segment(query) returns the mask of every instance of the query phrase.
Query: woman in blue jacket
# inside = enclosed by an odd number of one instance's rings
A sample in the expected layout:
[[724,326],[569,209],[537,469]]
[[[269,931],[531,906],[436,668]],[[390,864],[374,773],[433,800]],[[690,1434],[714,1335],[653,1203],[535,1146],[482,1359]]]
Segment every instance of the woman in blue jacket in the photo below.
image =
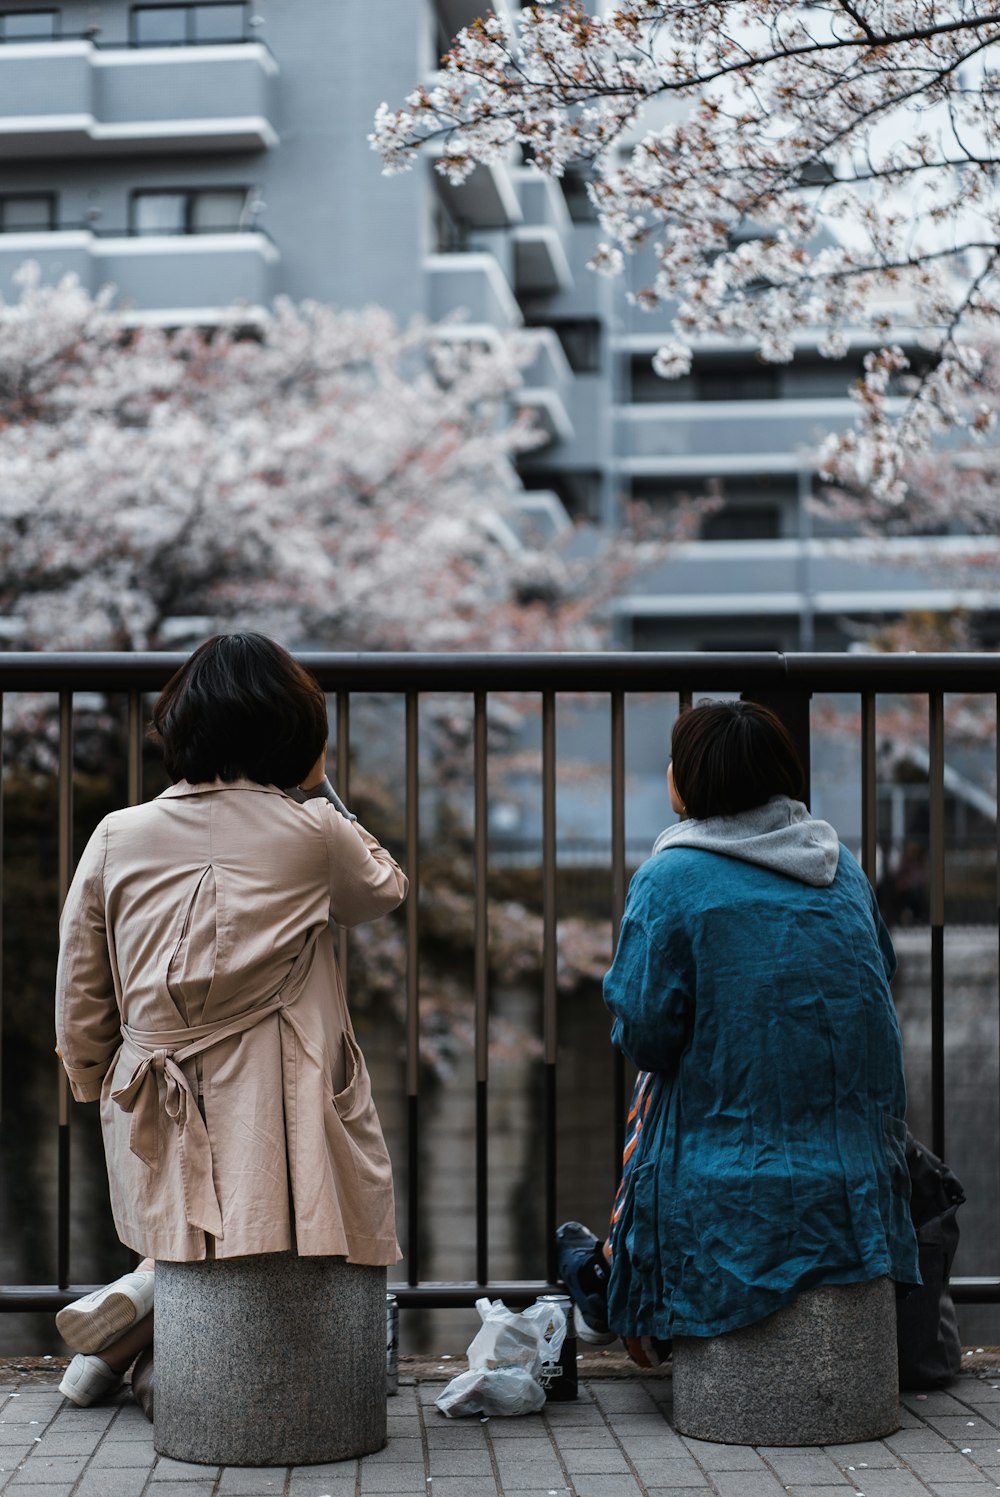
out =
[[920,1282],[904,1151],[905,1090],[900,1037],[889,988],[896,957],[866,876],[827,823],[812,819],[802,801],[804,772],[788,733],[774,713],[752,702],[703,702],[677,718],[668,783],[672,807],[684,819],[661,834],[630,886],[617,952],[603,989],[613,1019],[612,1042],[640,1069],[630,1109],[623,1175],[605,1245],[575,1222],[560,1228],[560,1270],[578,1305],[577,1328],[587,1340],[625,1336],[638,1360],[656,1360],[655,1346],[675,1336],[714,1336],[761,1320],[812,1286],[866,1282],[886,1275],[903,1284]]

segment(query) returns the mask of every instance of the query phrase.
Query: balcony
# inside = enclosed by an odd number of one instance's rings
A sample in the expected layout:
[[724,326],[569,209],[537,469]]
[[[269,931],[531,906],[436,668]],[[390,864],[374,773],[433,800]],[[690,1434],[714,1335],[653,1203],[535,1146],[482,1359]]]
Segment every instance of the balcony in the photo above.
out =
[[[672,717],[693,694],[742,691],[781,710],[810,768],[812,809],[835,823],[886,900],[896,899],[896,819],[917,862],[924,910],[896,929],[902,972],[895,994],[904,1038],[913,1128],[954,1167],[967,1189],[956,1291],[968,1340],[997,1341],[982,1328],[1000,1293],[995,1181],[1000,1155],[996,1125],[997,821],[994,794],[965,794],[973,774],[968,743],[955,729],[977,713],[980,770],[995,763],[997,656],[728,654],[384,655],[303,655],[330,696],[341,794],[352,801],[351,781],[380,771],[397,798],[379,827],[411,876],[411,894],[398,929],[404,956],[400,1009],[356,1012],[396,1170],[405,1259],[396,1288],[403,1310],[469,1307],[482,1293],[524,1304],[555,1277],[554,1226],[565,1217],[600,1220],[617,1177],[626,1076],[607,1044],[607,1022],[596,991],[564,993],[562,923],[582,905],[606,926],[607,956],[623,910],[627,878],[667,816],[662,780]],[[47,1312],[67,1301],[69,1285],[97,1282],[119,1271],[107,1224],[103,1162],[92,1109],[71,1106],[51,1045],[49,956],[54,948],[56,912],[84,838],[108,804],[135,803],[159,789],[158,766],[143,761],[144,696],[161,688],[184,655],[0,654],[0,692],[43,692],[58,710],[57,774],[19,779],[10,753],[1,826],[6,868],[7,1043],[18,1047],[3,1100],[14,1125],[0,1131],[0,1188],[4,1202],[30,1201],[31,1217],[10,1207],[0,1248],[0,1312]],[[427,984],[444,825],[451,827],[446,859],[470,870],[468,927],[454,965],[459,1041],[436,1076],[426,1062],[442,1023],[437,993]],[[441,821],[428,740],[441,699],[469,722],[468,753],[446,791],[451,822]],[[490,968],[490,940],[508,914],[512,888],[537,907],[517,937],[537,957],[538,989]],[[99,786],[74,755],[75,729],[102,702],[118,749],[103,756]],[[521,711],[521,752],[497,764],[486,730]],[[530,779],[539,814],[515,838],[510,807]],[[12,1037],[13,1005],[23,1005],[31,969],[30,1034]],[[43,899],[24,904],[30,870]],[[356,985],[358,968],[353,935],[346,969]],[[17,1109],[22,1079],[31,1096],[31,1113]],[[909,744],[904,774],[893,746]]]
[[262,231],[151,235],[99,234],[88,228],[0,234],[0,295],[9,302],[19,299],[14,274],[27,259],[39,263],[43,281],[51,283],[72,272],[91,293],[111,283],[117,288],[115,307],[130,321],[212,324],[232,318],[234,306],[251,318],[263,316],[273,298],[272,271],[280,256],[272,240]]
[[427,287],[427,315],[433,322],[454,319],[475,329],[483,328],[487,338],[490,330],[509,331],[521,325],[522,317],[516,299],[497,259],[489,252],[434,254],[424,258]]
[[845,431],[857,420],[857,405],[847,398],[812,400],[726,401],[635,404],[618,408],[614,413],[618,428],[623,471],[635,476],[676,474],[718,476],[734,473],[796,473],[803,464],[803,454],[813,453],[828,435]]
[[277,65],[267,48],[257,43],[154,48],[97,48],[90,40],[73,40],[9,44],[0,48],[0,159],[191,152],[257,152],[277,145],[272,92]]
[[463,230],[505,228],[521,222],[522,212],[509,167],[504,162],[478,163],[461,185],[455,185],[435,169],[433,151],[427,163],[433,174],[434,187],[454,224]]
[[544,297],[568,291],[574,286],[574,276],[566,249],[572,240],[573,226],[559,182],[531,168],[519,168],[515,175],[524,221],[512,229],[514,252],[515,283],[519,296]]
[[568,412],[568,407],[574,376],[556,333],[551,328],[538,328],[527,334],[535,348],[534,357],[523,373],[524,384],[517,397],[518,404],[533,411],[537,421],[551,443],[573,441],[574,427]]

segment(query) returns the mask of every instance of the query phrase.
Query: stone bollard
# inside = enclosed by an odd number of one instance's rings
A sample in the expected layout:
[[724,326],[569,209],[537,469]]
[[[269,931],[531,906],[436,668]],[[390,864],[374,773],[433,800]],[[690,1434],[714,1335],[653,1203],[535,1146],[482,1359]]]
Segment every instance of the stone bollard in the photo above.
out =
[[371,1453],[386,1444],[386,1269],[349,1264],[340,1257],[303,1257],[284,1253],[185,1263],[157,1261],[155,1283],[155,1380],[154,1447],[159,1454],[183,1461],[236,1466],[281,1466],[332,1462]]
[[714,1338],[676,1338],[673,1343],[673,1423],[678,1432],[699,1439],[724,1443],[773,1446],[839,1444],[878,1439],[899,1428],[894,1284],[886,1277],[865,1284],[821,1287],[803,1292],[796,1301],[756,1324]]

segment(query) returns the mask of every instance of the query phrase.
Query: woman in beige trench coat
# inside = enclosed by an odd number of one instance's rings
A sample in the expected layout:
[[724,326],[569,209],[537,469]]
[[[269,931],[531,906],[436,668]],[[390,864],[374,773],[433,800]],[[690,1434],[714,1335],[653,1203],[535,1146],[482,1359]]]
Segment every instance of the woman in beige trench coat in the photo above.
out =
[[[362,1054],[354,1036],[335,959],[331,924],[349,927],[385,914],[404,899],[408,881],[391,856],[341,805],[325,777],[327,705],[319,684],[282,649],[260,635],[215,636],[200,647],[162,691],[152,719],[173,784],[154,801],[108,815],[92,836],[80,860],[61,917],[56,1009],[58,1048],[76,1099],[100,1103],[114,1220],[122,1242],[153,1260],[183,1261],[288,1251],[381,1266],[398,1261],[391,1172]],[[142,1274],[132,1275],[58,1316],[63,1337],[86,1352],[103,1333],[123,1328],[106,1317],[109,1305],[124,1311],[125,1328],[148,1309]],[[76,1402],[92,1402],[86,1364],[62,1388]],[[100,1363],[117,1376],[121,1352]]]

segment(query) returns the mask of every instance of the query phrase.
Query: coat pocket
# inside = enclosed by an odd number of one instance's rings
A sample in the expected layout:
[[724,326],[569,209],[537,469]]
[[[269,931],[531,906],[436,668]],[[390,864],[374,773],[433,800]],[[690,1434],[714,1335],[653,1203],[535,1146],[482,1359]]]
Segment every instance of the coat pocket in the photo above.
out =
[[347,1122],[358,1118],[369,1107],[371,1100],[370,1082],[362,1052],[353,1035],[345,1029],[342,1038],[343,1050],[342,1061],[345,1080],[342,1089],[333,1093],[333,1102],[341,1121]]

